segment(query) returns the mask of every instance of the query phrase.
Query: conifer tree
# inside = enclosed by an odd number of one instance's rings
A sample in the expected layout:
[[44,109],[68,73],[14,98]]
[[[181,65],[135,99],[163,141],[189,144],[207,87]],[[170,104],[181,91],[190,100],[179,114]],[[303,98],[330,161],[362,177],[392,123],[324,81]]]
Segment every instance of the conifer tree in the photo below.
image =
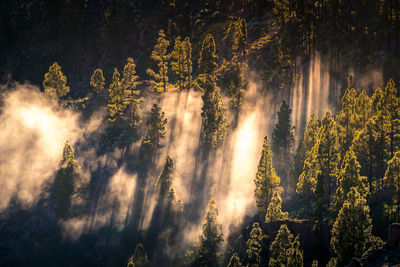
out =
[[288,213],[286,212],[282,212],[282,210],[281,205],[282,207],[281,192],[284,190],[280,187],[276,187],[278,188],[275,188],[270,202],[266,213],[265,220],[266,223],[273,221],[284,220],[288,218]]
[[177,86],[179,91],[181,91],[184,89],[185,77],[184,71],[185,69],[185,55],[184,44],[181,40],[181,37],[177,37],[175,40],[174,48],[171,54],[172,58],[174,59],[171,63],[171,67],[173,72],[174,71],[177,77]]
[[137,97],[140,93],[140,91],[136,89],[137,87],[140,83],[138,80],[139,76],[136,73],[136,65],[133,59],[134,58],[128,57],[126,65],[124,67],[123,73],[123,77],[121,81],[121,85],[123,89],[126,96],[127,100],[128,101],[135,97]]
[[[315,113],[312,113],[305,130],[302,142],[299,145],[296,154],[294,158],[293,177],[295,179],[295,183],[297,183],[296,191],[299,195],[303,193],[301,189],[298,193],[299,183],[302,179],[307,178],[308,180],[307,182],[311,182],[310,177],[311,172],[315,172],[316,170],[314,164],[316,164],[315,157],[316,153],[317,152],[313,151],[314,157],[310,157],[311,150],[317,142],[318,138],[318,133],[320,125],[319,121]],[[307,171],[309,174],[301,176],[303,171],[305,171],[304,166],[305,168],[306,162],[307,160],[307,167],[308,167]],[[304,191],[305,194],[310,192]],[[313,176],[316,180],[316,175]]]
[[272,243],[270,247],[270,260],[268,266],[270,267],[293,266],[303,266],[302,255],[300,248],[299,238],[298,237],[294,240],[293,234],[289,230],[286,225],[287,224],[282,224],[275,239]]
[[303,265],[303,253],[300,247],[300,243],[299,236],[296,236],[293,242],[291,247],[288,252],[288,262],[287,266],[290,267],[302,267]]
[[246,243],[247,249],[246,251],[249,261],[251,267],[256,267],[260,265],[261,261],[261,254],[263,246],[267,237],[265,234],[264,236],[262,230],[260,227],[258,222],[255,222],[252,229],[250,233],[250,236]]
[[224,139],[226,134],[226,130],[228,123],[225,117],[225,108],[222,99],[220,90],[216,85],[215,81],[207,79],[204,88],[204,93],[202,96],[203,104],[201,116],[202,116],[202,129],[201,134],[202,142],[206,147],[208,149],[212,148],[212,149],[216,148],[221,145]]
[[390,157],[391,158],[394,156],[395,146],[399,138],[399,130],[400,125],[399,116],[398,111],[399,113],[399,99],[397,96],[397,90],[394,82],[391,78],[384,89],[383,96],[378,104],[379,109],[380,109],[385,120],[385,127],[388,133]]
[[126,106],[126,96],[124,91],[121,85],[120,76],[120,75],[117,69],[115,67],[113,75],[112,82],[110,85],[109,92],[110,99],[109,100],[109,104],[107,105],[109,116],[109,121],[113,122],[122,117],[123,117]]
[[318,166],[318,168],[321,173],[318,177],[325,178],[324,190],[328,195],[327,201],[329,201],[336,183],[336,179],[338,170],[338,166],[340,161],[340,154],[339,147],[337,126],[335,121],[330,111],[328,110],[323,118],[321,122],[321,127],[319,131],[317,146],[317,154],[316,159]]
[[363,129],[359,130],[353,143],[352,148],[355,153],[356,157],[359,162],[361,167],[360,171],[361,175],[365,175],[368,177],[369,187],[370,192],[372,193],[373,187],[373,171],[377,161],[377,156],[376,152],[377,146],[377,142],[375,132],[374,119],[370,118],[366,123]]
[[205,92],[202,96],[203,104],[201,116],[202,116],[202,129],[201,136],[203,144],[205,145],[207,149],[218,147],[222,142],[226,133],[227,121],[225,117],[225,108],[222,99],[220,89],[216,84],[216,78],[215,71],[217,67],[217,61],[218,57],[215,53],[215,43],[212,35],[208,34],[203,42],[198,64],[199,66],[199,79],[201,82],[201,89]]
[[192,86],[192,48],[191,43],[189,37],[185,37],[184,41],[182,42],[184,57],[183,63],[184,81],[184,85],[186,90],[190,90]]
[[266,136],[264,139],[263,147],[255,179],[254,181],[256,186],[255,192],[256,202],[260,214],[265,214],[269,205],[272,194],[274,190],[280,183],[280,179],[277,175],[274,168],[272,166],[272,153],[270,149],[269,138]]
[[357,192],[357,188],[353,187],[348,194],[346,199],[333,226],[332,231],[331,245],[333,250],[337,255],[339,265],[343,265],[348,263],[352,257],[362,257],[367,248],[367,243],[371,241],[372,235],[372,221],[369,214],[370,211],[365,199],[361,194]]
[[237,254],[238,253],[233,253],[233,255],[232,255],[228,264],[227,267],[241,267],[243,266],[240,261],[240,259]]
[[[291,156],[294,143],[293,126],[292,128],[290,120],[291,114],[291,110],[284,100],[283,101],[277,114],[278,116],[278,120],[273,130],[272,135],[272,150],[274,154],[275,158],[274,162],[276,169],[278,173],[281,177],[288,177],[288,171],[287,164],[291,162],[292,158]],[[289,182],[287,179],[282,181],[282,185],[288,186]]]
[[149,267],[150,265],[147,254],[142,244],[140,243],[138,244],[137,245],[134,254],[129,259],[127,267]]
[[168,155],[167,157],[161,173],[158,178],[156,184],[157,189],[158,187],[160,199],[166,196],[170,189],[172,184],[173,177],[175,174],[175,170],[173,161]]
[[46,98],[53,98],[57,97],[60,98],[64,96],[69,92],[70,88],[66,85],[67,79],[63,74],[60,67],[57,62],[55,62],[49,67],[49,71],[45,74],[43,82],[44,94]]
[[351,145],[355,134],[357,121],[356,120],[357,116],[356,115],[356,104],[357,92],[353,87],[352,89],[346,89],[346,90],[341,102],[342,106],[340,113],[336,116],[336,120],[338,125],[338,130],[339,142],[341,150],[341,155],[344,155]]
[[136,73],[136,66],[133,58],[129,57],[123,71],[123,77],[121,80],[121,86],[124,93],[124,98],[125,98],[123,102],[125,106],[130,106],[130,127],[134,129],[138,127],[141,123],[140,114],[141,108],[141,104],[144,98],[140,97],[140,91],[136,89],[140,83],[138,80],[139,77]]
[[307,209],[309,209],[314,199],[314,194],[316,187],[318,174],[319,174],[318,168],[316,165],[316,146],[313,150],[308,153],[308,156],[304,163],[303,171],[300,176],[297,185],[296,189],[296,193],[300,195],[301,200],[305,203]]
[[363,90],[358,96],[356,100],[356,129],[360,130],[364,128],[367,122],[370,118],[372,115],[372,104],[371,99],[367,94],[365,90]]
[[320,123],[315,113],[312,113],[310,118],[307,124],[303,139],[302,141],[305,152],[306,157],[307,157],[309,152],[310,152],[317,142],[318,138],[318,134],[320,125]]
[[171,55],[169,54],[167,50],[170,44],[170,42],[165,38],[165,34],[163,30],[160,30],[158,36],[157,41],[155,45],[150,58],[157,62],[158,68],[158,73],[150,69],[147,70],[148,75],[154,79],[150,81],[155,91],[162,92],[166,92],[168,88],[168,63],[170,59]]
[[385,174],[384,181],[385,188],[387,188],[392,193],[393,199],[393,204],[397,206],[396,210],[397,218],[397,222],[400,222],[400,152],[396,152],[393,157],[388,163],[388,167]]
[[90,85],[96,93],[98,93],[103,92],[105,84],[105,78],[104,78],[102,70],[99,68],[97,68],[94,72],[92,76],[91,75]]
[[365,198],[367,197],[368,187],[367,182],[367,178],[360,175],[360,166],[355,155],[354,151],[351,149],[347,151],[347,152],[342,164],[340,172],[337,180],[338,184],[335,195],[333,207],[332,207],[334,215],[336,216],[343,205],[351,188],[356,188],[359,193]]
[[206,266],[215,267],[219,266],[220,256],[220,247],[223,240],[222,225],[217,221],[218,211],[214,198],[211,198],[208,205],[208,208],[202,228],[203,232],[199,237],[197,242],[193,256],[194,260],[191,264],[191,266]]
[[55,210],[57,217],[61,219],[65,219],[70,216],[72,212],[72,208],[71,197],[74,192],[75,188],[75,184],[80,174],[80,167],[78,162],[75,157],[74,150],[71,144],[67,141],[65,144],[62,157],[59,164],[59,168],[56,175],[54,183],[53,192],[55,200]]
[[198,62],[198,73],[201,75],[209,75],[211,79],[215,80],[215,72],[218,66],[217,59],[218,61],[218,57],[216,54],[216,50],[214,38],[212,34],[207,34],[207,35],[203,41],[199,59]]
[[277,114],[278,116],[278,121],[273,130],[272,137],[272,146],[274,155],[283,155],[288,156],[294,143],[293,128],[291,125],[290,118],[291,114],[291,110],[284,100],[282,102],[280,109]]
[[160,145],[160,141],[164,138],[166,134],[165,125],[167,124],[167,120],[165,117],[165,113],[161,111],[161,108],[156,104],[154,104],[150,112],[146,122],[146,133],[142,140],[142,144],[149,147],[152,150],[157,149]]

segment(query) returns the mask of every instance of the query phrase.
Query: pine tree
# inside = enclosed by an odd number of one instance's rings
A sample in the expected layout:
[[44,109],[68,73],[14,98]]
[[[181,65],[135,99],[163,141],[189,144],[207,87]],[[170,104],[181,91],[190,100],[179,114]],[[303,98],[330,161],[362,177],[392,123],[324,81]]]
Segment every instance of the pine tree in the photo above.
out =
[[238,253],[233,253],[233,255],[232,255],[228,264],[227,267],[241,267],[243,266],[240,261],[240,259],[237,254]]
[[148,75],[154,79],[150,81],[155,91],[166,92],[168,88],[168,63],[170,59],[171,55],[169,54],[167,50],[170,44],[170,42],[165,38],[165,34],[163,30],[160,30],[158,36],[157,41],[155,45],[150,58],[157,62],[158,68],[158,73],[156,73],[150,69],[147,70]]
[[214,267],[219,266],[220,256],[220,247],[223,240],[222,225],[217,221],[218,211],[215,202],[214,198],[211,198],[208,205],[208,208],[202,228],[203,230],[202,234],[199,236],[194,253],[194,261],[192,262],[192,266],[205,266]]
[[[292,158],[291,156],[294,143],[293,126],[292,128],[290,120],[291,114],[291,110],[284,100],[281,105],[280,109],[277,114],[278,116],[278,120],[273,130],[272,137],[272,150],[274,154],[275,158],[274,163],[276,167],[278,174],[282,177],[288,177],[288,171],[287,164],[291,162]],[[286,180],[282,181],[285,186],[289,185],[287,178]]]
[[256,203],[259,210],[259,213],[264,214],[266,213],[272,194],[274,190],[280,183],[280,179],[277,175],[274,168],[272,166],[272,153],[270,149],[269,138],[266,136],[264,139],[263,147],[257,171],[255,180],[254,180],[256,187],[255,191]]
[[172,184],[173,176],[175,176],[175,170],[173,161],[168,155],[167,157],[161,173],[157,180],[156,185],[159,191],[159,194],[160,198],[164,198],[166,196],[170,189]]
[[398,140],[399,136],[400,127],[399,114],[398,115],[399,109],[399,99],[397,96],[397,90],[394,82],[391,78],[385,87],[385,91],[383,92],[383,96],[378,104],[379,109],[381,110],[383,115],[385,119],[385,125],[388,132],[390,158],[392,158],[394,154],[396,144]]
[[123,117],[126,106],[125,100],[125,96],[124,91],[121,85],[120,79],[120,75],[117,69],[115,67],[113,75],[112,82],[110,85],[109,91],[109,95],[110,97],[109,104],[107,105],[109,116],[109,121],[113,122],[122,117]]
[[161,111],[161,108],[156,104],[154,104],[151,110],[147,120],[146,122],[146,126],[147,128],[146,133],[142,140],[142,144],[148,147],[152,150],[156,149],[160,146],[160,142],[162,138],[164,138],[166,134],[165,125],[167,124],[167,120],[165,117],[165,113]]
[[255,222],[252,229],[250,233],[250,236],[246,243],[247,249],[246,251],[250,265],[248,266],[255,267],[256,267],[260,265],[261,261],[261,254],[263,246],[267,237],[267,236],[263,235],[262,229],[260,227],[258,222]]
[[388,163],[388,167],[385,174],[384,180],[384,184],[387,189],[392,193],[394,206],[395,205],[397,205],[396,211],[397,217],[397,222],[400,222],[400,152],[396,152],[393,157]]
[[318,138],[318,134],[320,125],[320,123],[315,113],[312,113],[310,118],[307,124],[303,139],[302,141],[305,152],[306,158],[310,152],[317,142]]
[[367,182],[367,178],[360,175],[360,166],[355,155],[354,151],[351,149],[347,151],[347,152],[342,164],[337,181],[338,181],[338,185],[336,191],[334,199],[334,203],[332,208],[335,218],[338,213],[347,197],[348,193],[349,193],[351,188],[356,188],[359,193],[365,198],[367,197],[368,187]]
[[54,62],[50,67],[48,72],[45,74],[43,82],[44,94],[46,98],[53,98],[57,97],[60,98],[64,96],[69,92],[70,88],[66,85],[67,79],[63,74],[60,67],[57,62]]
[[[296,190],[297,194],[309,193],[309,191],[304,191],[301,189],[299,189],[299,182],[302,188],[304,181],[315,183],[309,179],[312,172],[314,172],[317,170],[313,164],[316,164],[315,157],[316,153],[317,152],[313,151],[314,157],[310,157],[311,150],[315,145],[317,143],[320,124],[316,115],[312,113],[305,130],[302,142],[299,145],[296,154],[294,158],[294,165],[292,175],[293,175],[294,183],[297,183]],[[309,174],[301,176],[304,170]],[[306,160],[308,169],[305,170]],[[317,175],[311,176],[316,179]],[[306,178],[308,180],[303,180]]]
[[356,128],[359,130],[364,128],[367,122],[372,115],[372,103],[370,98],[367,94],[365,90],[363,90],[358,96],[356,100],[356,118],[355,122],[356,124]]
[[216,84],[216,78],[215,71],[217,67],[217,61],[218,57],[215,53],[215,43],[212,35],[208,34],[204,40],[203,43],[198,64],[199,66],[199,79],[201,82],[201,88],[204,92],[203,97],[202,95],[203,104],[201,116],[202,116],[202,141],[206,148],[216,148],[221,144],[225,136],[228,123],[225,117],[225,108],[222,99],[220,89]]
[[293,242],[291,247],[288,252],[288,262],[287,266],[290,267],[302,267],[303,265],[303,253],[300,247],[300,243],[299,236],[296,236]]
[[129,259],[127,267],[149,267],[150,265],[147,254],[142,244],[140,243],[138,244],[137,245],[134,254]]
[[75,185],[80,174],[80,167],[78,162],[75,157],[74,150],[71,144],[67,141],[65,144],[62,157],[59,164],[59,168],[56,175],[53,187],[53,193],[55,200],[55,210],[57,217],[61,219],[65,219],[70,216],[72,212],[72,208],[71,197],[75,190]]
[[304,163],[303,171],[300,176],[297,185],[296,189],[296,193],[299,194],[301,199],[306,206],[307,210],[308,210],[313,202],[315,189],[316,189],[317,179],[319,172],[318,168],[316,165],[316,146],[313,150],[308,153],[308,156]]
[[138,76],[136,73],[136,66],[133,59],[134,58],[128,57],[126,65],[124,66],[123,75],[121,82],[122,89],[123,89],[126,96],[126,101],[131,102],[132,98],[137,98],[137,97],[140,93],[140,91],[136,89],[140,82],[138,82]]
[[274,155],[284,155],[287,157],[291,151],[291,149],[294,143],[293,128],[291,125],[290,118],[291,114],[291,110],[284,100],[282,102],[280,109],[277,114],[278,116],[278,121],[273,130],[272,137],[272,146]]
[[286,212],[282,212],[282,210],[281,205],[282,207],[281,192],[284,190],[280,187],[276,187],[278,188],[275,188],[270,202],[266,213],[265,220],[266,223],[273,221],[284,220],[288,218],[288,213]]
[[338,125],[338,130],[339,142],[341,150],[341,155],[344,155],[351,145],[355,134],[356,128],[356,104],[357,92],[353,87],[352,89],[346,89],[346,90],[341,102],[342,106],[340,113],[336,116],[336,120]]
[[202,48],[200,54],[200,56],[198,62],[198,73],[201,75],[208,75],[212,77],[210,77],[213,81],[215,78],[215,72],[218,66],[217,59],[218,61],[218,57],[216,54],[216,50],[214,38],[212,34],[207,34],[207,35],[203,41]]
[[184,58],[183,63],[184,81],[185,89],[189,91],[192,86],[192,48],[191,43],[189,37],[186,37],[182,43],[183,47]]
[[372,235],[372,221],[369,214],[370,211],[365,199],[361,194],[357,192],[357,188],[353,187],[348,194],[346,199],[333,226],[332,231],[331,245],[333,250],[337,255],[339,264],[343,265],[348,263],[352,257],[362,257],[367,248],[367,243],[370,242]]
[[103,92],[105,84],[105,79],[103,75],[103,73],[101,69],[97,68],[94,72],[92,76],[91,75],[90,85],[96,93],[98,93]]
[[336,183],[336,179],[338,170],[338,166],[340,161],[340,154],[339,147],[337,126],[335,121],[330,111],[328,110],[323,118],[321,122],[321,127],[319,131],[317,146],[317,154],[316,159],[321,175],[318,176],[325,179],[325,185],[324,191],[330,196],[325,200],[329,201]]
[[140,114],[141,108],[141,104],[144,98],[140,97],[140,91],[136,89],[140,83],[138,80],[139,77],[136,74],[136,66],[133,59],[130,56],[127,60],[127,64],[124,67],[123,73],[123,77],[121,80],[121,86],[124,93],[124,100],[123,102],[125,106],[130,106],[130,124],[129,124],[132,129],[136,129],[141,123]]
[[270,267],[293,266],[303,266],[302,257],[302,253],[300,249],[300,244],[297,236],[295,241],[293,235],[289,230],[286,225],[287,224],[282,224],[275,239],[272,243],[270,247],[270,260],[268,266]]
[[226,134],[226,130],[228,123],[225,117],[225,108],[222,99],[220,90],[214,81],[207,78],[204,88],[204,93],[202,96],[203,104],[201,116],[202,116],[202,129],[201,134],[202,142],[206,147],[207,149],[212,148],[212,149],[216,148],[221,145],[224,139]]
[[177,77],[177,86],[179,91],[181,91],[184,89],[185,77],[184,73],[185,63],[185,56],[184,45],[182,41],[181,42],[181,37],[177,37],[175,40],[174,48],[171,54],[172,58],[175,60],[171,62],[171,67],[173,72],[174,71]]

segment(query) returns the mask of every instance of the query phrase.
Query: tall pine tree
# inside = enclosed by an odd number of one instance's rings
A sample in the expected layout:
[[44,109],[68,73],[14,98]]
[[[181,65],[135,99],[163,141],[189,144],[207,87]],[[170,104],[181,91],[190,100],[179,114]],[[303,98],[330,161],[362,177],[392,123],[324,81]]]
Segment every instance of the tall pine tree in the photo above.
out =
[[274,168],[272,166],[272,153],[270,149],[269,138],[266,136],[264,139],[263,147],[261,153],[261,155],[255,179],[254,181],[256,186],[255,193],[256,203],[260,214],[265,214],[269,205],[274,189],[279,185],[280,179],[277,175]]
[[60,98],[64,96],[69,92],[70,88],[66,85],[67,79],[63,74],[60,67],[57,62],[55,62],[49,67],[49,71],[45,74],[43,82],[44,93],[45,97],[50,99],[53,98]]

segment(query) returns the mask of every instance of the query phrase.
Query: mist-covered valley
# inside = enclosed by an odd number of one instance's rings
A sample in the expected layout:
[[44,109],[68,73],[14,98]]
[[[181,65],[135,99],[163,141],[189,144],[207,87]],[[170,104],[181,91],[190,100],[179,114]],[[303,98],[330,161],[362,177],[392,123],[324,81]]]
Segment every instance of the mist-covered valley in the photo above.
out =
[[4,48],[0,53],[0,266],[357,266],[394,266],[400,263],[400,161],[399,85],[400,4],[390,0],[345,2],[331,0],[305,1],[196,1],[176,0],[165,1],[79,0],[35,1],[20,0],[0,2],[0,43]]

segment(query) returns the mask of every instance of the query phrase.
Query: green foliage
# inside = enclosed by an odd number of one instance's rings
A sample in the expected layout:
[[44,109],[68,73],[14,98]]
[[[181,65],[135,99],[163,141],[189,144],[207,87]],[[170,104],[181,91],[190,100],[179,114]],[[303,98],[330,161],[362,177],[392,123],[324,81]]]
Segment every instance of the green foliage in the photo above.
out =
[[185,89],[189,90],[191,86],[192,80],[192,65],[191,56],[192,50],[190,40],[187,36],[182,42],[181,37],[177,37],[175,40],[174,48],[171,55],[174,60],[171,64],[172,71],[174,71],[177,77],[177,82],[176,86],[178,87],[179,91],[181,91]]
[[64,96],[69,92],[70,88],[66,85],[67,79],[63,74],[60,67],[57,62],[54,62],[49,68],[49,72],[46,73],[44,77],[43,83],[44,93],[45,97],[49,99],[54,98],[60,98]]
[[206,266],[215,267],[220,265],[220,258],[221,254],[220,247],[223,240],[222,225],[217,221],[218,211],[215,202],[214,198],[211,198],[208,205],[208,208],[202,228],[203,232],[199,237],[196,243],[195,250],[193,251],[187,251],[186,256],[192,259],[191,266]]
[[120,118],[124,115],[125,109],[127,104],[126,99],[125,93],[122,86],[121,85],[120,79],[120,75],[117,69],[115,67],[113,75],[112,82],[110,85],[109,92],[110,99],[109,100],[109,104],[107,105],[109,118],[109,121],[113,122]]
[[62,157],[59,164],[59,168],[54,182],[53,193],[55,200],[55,210],[56,214],[59,219],[65,219],[72,215],[72,208],[71,197],[74,193],[75,185],[80,174],[80,168],[79,164],[75,158],[74,149],[68,141],[65,144]]
[[154,79],[151,80],[151,84],[155,91],[162,92],[163,90],[164,94],[167,90],[169,85],[168,82],[168,63],[170,59],[171,55],[169,54],[167,50],[170,44],[170,42],[165,38],[165,34],[163,30],[159,30],[158,37],[150,58],[157,62],[158,69],[158,73],[156,73],[150,69],[147,70],[148,75]]
[[273,221],[284,220],[288,218],[288,213],[286,212],[282,212],[282,211],[281,205],[282,206],[281,194],[284,188],[278,187],[276,188],[275,188],[270,202],[266,213],[265,220],[266,223]]
[[138,96],[140,92],[136,89],[139,84],[138,80],[139,76],[136,75],[136,65],[134,62],[133,58],[129,57],[128,57],[126,65],[124,67],[123,73],[123,77],[121,81],[121,85],[128,101],[135,97],[136,96]]
[[173,161],[168,155],[167,157],[161,173],[157,180],[156,185],[157,188],[158,186],[160,197],[166,196],[171,187],[173,178],[175,175],[175,170]]
[[317,179],[319,173],[318,169],[316,165],[316,147],[308,153],[308,156],[304,162],[303,171],[300,176],[297,184],[296,193],[300,195],[301,200],[305,203],[308,209],[312,203],[314,199],[314,193],[316,189]]
[[203,104],[201,116],[202,116],[202,129],[201,136],[202,142],[208,149],[210,148],[214,149],[221,145],[224,139],[226,134],[226,130],[228,123],[225,117],[225,109],[221,95],[220,89],[216,86],[215,80],[208,78],[211,76],[206,76],[206,81],[204,84],[204,93],[202,96]]
[[345,93],[342,99],[342,107],[340,113],[336,116],[336,120],[338,125],[338,130],[339,140],[341,151],[341,155],[344,155],[351,145],[356,131],[357,116],[356,112],[357,112],[356,108],[357,92],[353,87],[352,89],[346,89]]
[[250,236],[246,243],[247,249],[246,251],[250,265],[250,266],[255,267],[259,266],[261,262],[261,254],[263,246],[267,237],[265,234],[264,236],[262,230],[260,227],[258,222],[255,222],[252,229],[250,233]]
[[349,192],[346,199],[332,228],[332,233],[331,244],[333,251],[338,255],[338,263],[341,265],[348,263],[352,257],[362,257],[367,249],[367,244],[370,240],[372,236],[372,221],[369,214],[370,211],[365,199],[358,191],[356,187],[352,187]]
[[291,247],[288,252],[288,262],[287,266],[294,267],[299,267],[303,266],[303,253],[300,247],[300,243],[299,236],[296,236],[293,242]]
[[283,101],[277,114],[278,116],[278,121],[275,126],[273,130],[272,137],[272,150],[274,153],[274,155],[283,155],[287,158],[293,147],[294,143],[293,128],[290,121],[291,114],[291,110],[285,101]]
[[384,182],[385,188],[387,188],[392,195],[393,200],[392,203],[393,206],[396,206],[397,222],[399,222],[400,220],[400,152],[396,152],[393,157],[388,163],[388,167],[385,174],[384,178]]
[[228,264],[227,267],[241,267],[243,266],[240,261],[240,259],[237,254],[238,253],[233,253],[233,255],[232,255]]
[[332,208],[335,216],[337,215],[347,197],[348,193],[350,192],[351,188],[355,187],[360,194],[365,198],[367,197],[368,189],[367,178],[360,175],[360,166],[355,155],[354,151],[351,149],[347,151],[337,180],[338,184],[336,191],[334,199],[334,203]]
[[152,150],[153,150],[157,149],[160,145],[160,141],[164,138],[166,134],[165,125],[167,124],[167,120],[165,117],[165,113],[161,111],[161,108],[156,104],[154,104],[147,119],[146,124],[147,130],[146,128],[146,133],[142,140],[142,144],[147,147],[148,147]]
[[137,245],[133,256],[130,257],[128,263],[127,267],[149,267],[150,265],[148,257],[142,244],[141,243],[137,244]]
[[302,252],[300,249],[300,245],[298,235],[295,240],[294,237],[287,227],[286,224],[282,224],[275,239],[272,243],[270,249],[270,260],[268,266],[270,267],[293,266],[303,266]]
[[103,75],[103,73],[101,69],[97,68],[93,73],[90,80],[90,85],[96,93],[99,93],[103,91],[105,87],[105,79]]
[[296,187],[296,192],[302,196],[302,200],[306,202],[308,207],[311,194],[315,189],[316,180],[317,176],[317,168],[315,167],[316,161],[316,149],[311,153],[312,148],[314,147],[317,142],[318,138],[318,133],[320,124],[316,115],[313,112],[307,124],[304,134],[303,139],[297,150],[294,160],[293,173],[292,171],[293,178],[297,184]]
[[254,180],[256,187],[255,191],[256,203],[260,213],[265,214],[274,190],[280,184],[280,179],[277,175],[274,168],[272,166],[272,153],[271,151],[268,137],[266,136],[264,139],[263,148],[261,152],[261,156],[259,162],[255,180]]
[[217,69],[218,65],[217,60],[218,60],[218,56],[216,54],[216,50],[214,38],[212,34],[207,34],[207,35],[203,41],[202,48],[200,54],[200,56],[198,62],[198,74],[209,75],[213,77],[214,77],[216,69]]

